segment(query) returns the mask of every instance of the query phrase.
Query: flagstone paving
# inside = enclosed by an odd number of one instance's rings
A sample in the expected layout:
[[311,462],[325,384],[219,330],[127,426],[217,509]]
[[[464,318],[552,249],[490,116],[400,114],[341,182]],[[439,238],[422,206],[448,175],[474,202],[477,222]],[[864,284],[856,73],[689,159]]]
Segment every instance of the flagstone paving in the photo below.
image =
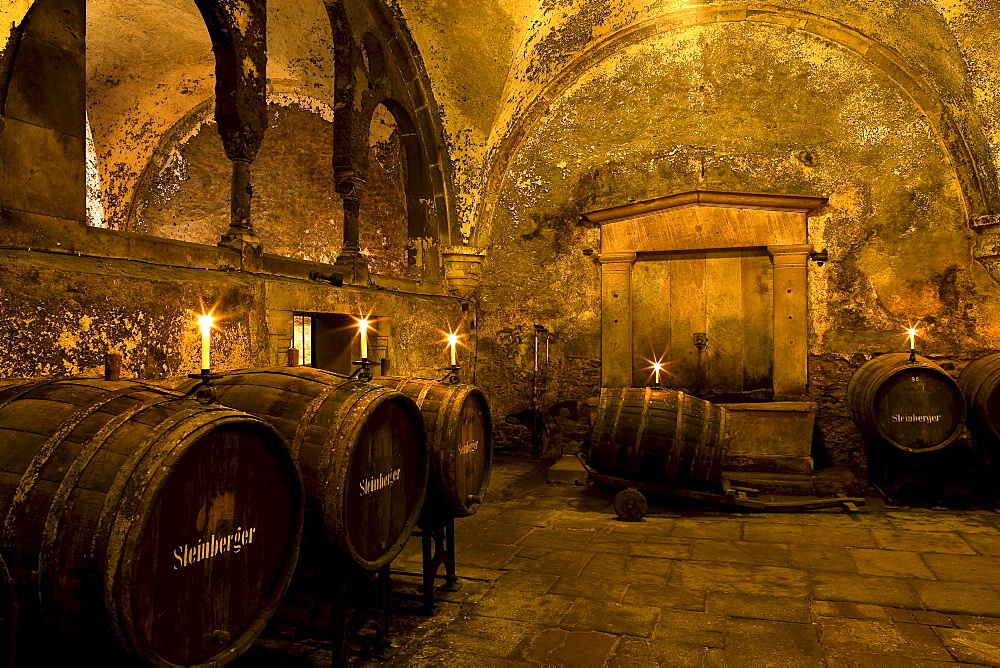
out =
[[[885,508],[874,498],[858,515],[837,510],[779,515],[725,512],[687,506],[652,505],[643,522],[618,522],[611,506],[613,491],[579,486],[547,484],[543,465],[521,459],[498,460],[486,504],[477,515],[455,521],[460,591],[441,593],[435,617],[422,616],[400,595],[417,590],[414,576],[393,575],[395,609],[391,645],[373,658],[355,657],[356,665],[429,666],[898,666],[960,664],[1000,666],[1000,516],[997,512]],[[247,658],[246,665],[329,666],[329,644],[280,634],[272,627]],[[420,570],[419,542],[414,538],[392,569],[414,573]]]

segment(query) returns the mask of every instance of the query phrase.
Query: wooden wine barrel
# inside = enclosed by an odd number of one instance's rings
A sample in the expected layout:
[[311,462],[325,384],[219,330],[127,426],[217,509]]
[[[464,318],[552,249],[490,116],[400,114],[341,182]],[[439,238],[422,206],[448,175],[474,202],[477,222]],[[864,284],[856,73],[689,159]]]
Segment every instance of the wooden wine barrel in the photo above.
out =
[[714,490],[720,487],[723,467],[729,447],[729,414],[724,408],[678,391],[647,388],[602,388],[594,423],[587,463],[598,472],[661,486]]
[[963,392],[971,409],[970,426],[976,428],[978,432],[984,432],[991,438],[1000,441],[1000,353],[992,353],[970,363],[959,376],[957,383]]
[[856,425],[864,433],[878,438],[895,447],[908,452],[925,452],[939,450],[949,445],[959,436],[965,421],[966,403],[959,385],[939,366],[928,359],[917,356],[915,362],[910,362],[908,353],[892,353],[877,356],[859,368],[849,381],[846,397],[849,412]]
[[488,405],[481,391],[474,386],[463,384],[447,384],[434,380],[399,377],[379,377],[372,381],[398,391],[413,399],[422,412],[426,428],[431,461],[431,476],[429,486],[429,501],[439,506],[441,511],[453,517],[465,517],[473,515],[479,508],[490,477],[493,450],[491,417]]
[[20,629],[32,628],[18,645],[19,655],[67,652],[71,658],[100,657],[106,666],[137,662],[161,666],[224,665],[248,649],[260,634],[288,586],[296,562],[301,535],[304,500],[300,477],[281,437],[264,421],[232,410],[202,405],[177,393],[134,382],[73,380],[44,382],[0,390],[0,543],[18,590]]
[[414,528],[425,496],[428,474],[428,454],[422,416],[414,402],[403,394],[378,385],[356,381],[342,375],[309,367],[277,367],[231,372],[216,383],[219,403],[259,416],[269,422],[289,440],[291,451],[301,467],[306,490],[322,517],[327,539],[350,561],[367,570],[376,570],[388,564],[403,549]]
[[7,568],[2,558],[0,558],[0,668],[14,668],[17,632],[17,618],[18,610],[13,581]]

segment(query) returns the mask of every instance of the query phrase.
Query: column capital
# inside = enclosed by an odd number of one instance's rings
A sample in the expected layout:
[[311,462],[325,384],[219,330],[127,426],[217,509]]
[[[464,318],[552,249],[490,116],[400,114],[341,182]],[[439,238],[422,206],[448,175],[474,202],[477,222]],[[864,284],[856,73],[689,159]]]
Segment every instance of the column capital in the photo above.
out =
[[635,252],[617,252],[613,253],[601,253],[596,256],[601,264],[620,264],[624,263],[631,264],[635,262],[637,255]]
[[774,245],[766,247],[769,254],[775,267],[805,267],[809,256],[812,252],[814,248],[812,244],[796,244],[792,245]]

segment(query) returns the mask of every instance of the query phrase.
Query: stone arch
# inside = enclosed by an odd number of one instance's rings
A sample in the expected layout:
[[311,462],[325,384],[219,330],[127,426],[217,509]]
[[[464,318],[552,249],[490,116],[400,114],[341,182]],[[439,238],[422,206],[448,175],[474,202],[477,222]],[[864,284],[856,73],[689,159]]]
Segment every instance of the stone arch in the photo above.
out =
[[643,40],[667,32],[703,25],[728,22],[752,22],[803,31],[829,41],[860,56],[868,65],[889,77],[923,112],[950,162],[960,186],[967,219],[972,222],[998,209],[997,183],[978,166],[965,135],[940,94],[925,77],[888,46],[844,24],[805,11],[757,3],[733,3],[722,6],[702,6],[666,12],[618,31],[590,46],[567,64],[527,106],[511,129],[498,144],[493,153],[477,218],[485,222],[472,232],[472,245],[484,247],[489,243],[495,209],[509,168],[532,129],[542,121],[551,105],[598,63]]

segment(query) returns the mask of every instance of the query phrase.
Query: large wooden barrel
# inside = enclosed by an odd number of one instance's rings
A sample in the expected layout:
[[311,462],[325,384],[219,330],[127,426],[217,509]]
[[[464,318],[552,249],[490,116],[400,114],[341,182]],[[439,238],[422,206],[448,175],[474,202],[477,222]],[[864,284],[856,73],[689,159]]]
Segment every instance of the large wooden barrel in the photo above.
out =
[[938,450],[949,445],[960,435],[966,417],[966,402],[958,385],[939,365],[918,355],[912,363],[907,353],[891,353],[875,357],[857,370],[849,381],[846,397],[849,412],[856,425],[864,433],[876,437],[901,450],[911,452],[925,452]]
[[12,578],[2,558],[0,558],[0,668],[14,668],[17,632],[17,601]]
[[479,507],[490,477],[493,449],[491,416],[488,405],[481,391],[474,386],[465,384],[447,384],[434,380],[400,377],[379,377],[372,381],[402,393],[414,400],[422,412],[426,428],[431,460],[431,475],[427,505],[432,503],[439,507],[431,512],[439,511],[455,517],[466,517],[475,513]]
[[720,487],[723,467],[729,447],[729,414],[723,407],[678,391],[647,388],[603,388],[595,418],[587,463],[599,472],[632,480],[668,487],[714,490]]
[[992,353],[972,362],[961,373],[957,381],[964,394],[971,409],[970,426],[990,438],[1000,441],[1000,353]]
[[247,650],[262,631],[287,588],[296,563],[301,534],[304,500],[300,477],[281,436],[264,421],[232,410],[202,405],[173,392],[134,382],[74,380],[44,382],[0,390],[0,544],[17,586],[22,634],[18,656],[65,652],[78,659],[99,657],[107,666],[138,662],[162,666],[223,665]]
[[414,528],[425,496],[428,473],[428,454],[422,416],[415,403],[403,394],[375,384],[359,382],[342,375],[309,367],[279,367],[231,372],[216,383],[219,403],[265,418],[288,439],[292,453],[301,467],[307,495],[313,500],[309,512],[320,512],[327,539],[350,561],[367,570],[376,570],[388,564],[404,547]]

